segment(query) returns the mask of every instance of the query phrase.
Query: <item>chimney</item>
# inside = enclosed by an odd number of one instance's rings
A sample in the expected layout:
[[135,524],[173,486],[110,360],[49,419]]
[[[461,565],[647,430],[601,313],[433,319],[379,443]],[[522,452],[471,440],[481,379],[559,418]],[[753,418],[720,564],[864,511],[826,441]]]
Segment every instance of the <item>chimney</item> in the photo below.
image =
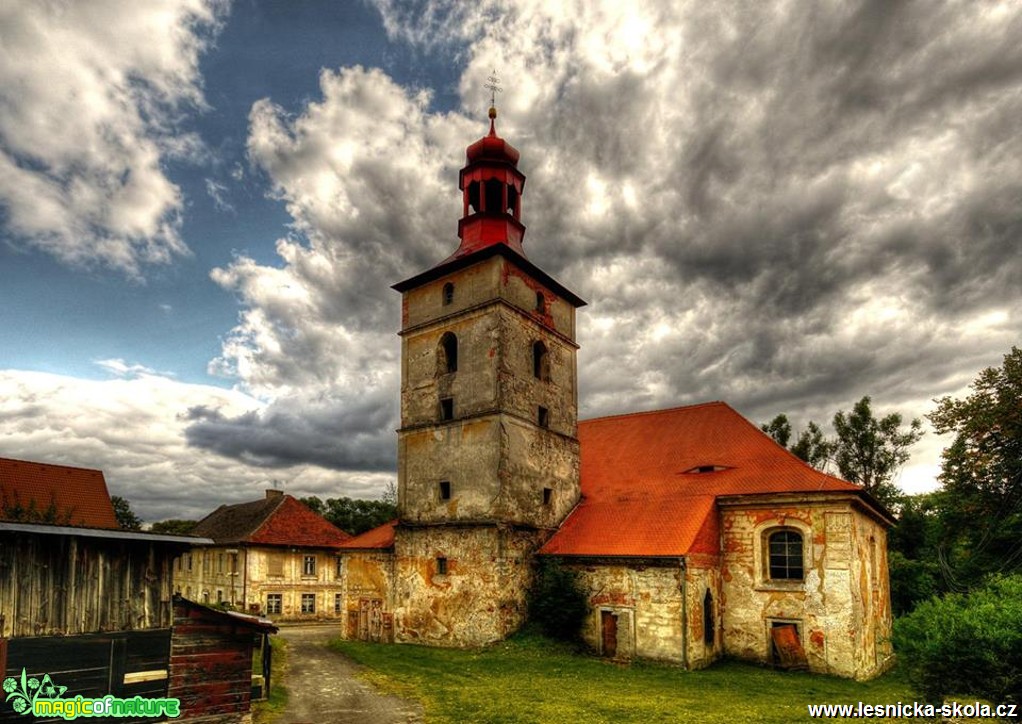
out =
[[284,494],[283,491],[274,489],[266,489],[266,499],[268,500],[281,498]]

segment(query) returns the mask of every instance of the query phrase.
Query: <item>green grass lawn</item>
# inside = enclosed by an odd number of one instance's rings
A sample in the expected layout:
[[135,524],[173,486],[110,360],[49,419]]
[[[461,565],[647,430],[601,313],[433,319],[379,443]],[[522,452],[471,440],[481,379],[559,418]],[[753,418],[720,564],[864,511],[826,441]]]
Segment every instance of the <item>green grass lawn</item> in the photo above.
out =
[[643,662],[621,665],[575,653],[572,648],[534,635],[520,634],[501,644],[481,650],[456,650],[407,645],[384,645],[335,640],[330,645],[366,667],[366,678],[389,692],[422,701],[429,723],[454,722],[807,722],[807,703],[884,703],[910,702],[919,698],[897,672],[865,683],[803,673],[790,673],[734,662],[723,662],[705,670],[689,672],[675,666]]

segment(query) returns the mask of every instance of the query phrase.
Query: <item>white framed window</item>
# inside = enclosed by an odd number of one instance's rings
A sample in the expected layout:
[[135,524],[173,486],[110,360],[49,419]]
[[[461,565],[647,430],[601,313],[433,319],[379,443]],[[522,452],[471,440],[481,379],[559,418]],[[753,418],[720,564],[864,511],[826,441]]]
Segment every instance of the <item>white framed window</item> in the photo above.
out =
[[316,613],[316,597],[314,593],[303,593],[301,596],[301,612],[304,614]]
[[305,555],[303,558],[303,576],[316,576],[316,555]]
[[266,606],[267,614],[271,615],[276,614],[280,614],[282,610],[282,594],[278,593],[267,594],[267,602]]

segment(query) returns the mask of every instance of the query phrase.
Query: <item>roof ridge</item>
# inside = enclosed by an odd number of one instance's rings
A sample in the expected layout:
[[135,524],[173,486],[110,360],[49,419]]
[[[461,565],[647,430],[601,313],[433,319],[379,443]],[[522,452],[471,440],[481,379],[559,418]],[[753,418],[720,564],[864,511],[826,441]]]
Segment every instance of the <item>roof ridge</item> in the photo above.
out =
[[287,498],[294,498],[288,494],[285,493],[273,499],[269,499],[264,498],[263,501],[254,501],[257,502],[265,502],[269,500],[273,503],[260,522],[257,526],[246,534],[242,540],[248,541],[255,537],[258,532],[262,529],[279,510]]
[[628,417],[635,417],[672,412],[690,409],[695,409],[703,407],[722,406],[737,412],[727,403],[721,400],[709,401],[678,406],[651,410],[643,410],[632,412],[608,415],[592,418],[580,419],[579,424],[584,423],[601,421],[611,419],[618,419]]
[[39,465],[49,467],[57,467],[92,472],[97,472],[102,473],[102,469],[96,468],[86,467],[33,460],[18,459],[0,456],[0,462],[4,462],[23,463],[33,465]]

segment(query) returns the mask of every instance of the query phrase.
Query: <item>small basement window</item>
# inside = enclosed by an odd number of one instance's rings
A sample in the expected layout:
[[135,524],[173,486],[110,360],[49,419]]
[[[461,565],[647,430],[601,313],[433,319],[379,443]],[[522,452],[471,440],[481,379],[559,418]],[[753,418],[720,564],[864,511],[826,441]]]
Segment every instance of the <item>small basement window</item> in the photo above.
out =
[[438,487],[439,499],[442,501],[446,501],[451,499],[451,483],[448,481],[439,481]]
[[437,557],[436,560],[437,575],[446,575],[448,571],[448,562],[446,557]]
[[539,427],[545,428],[549,427],[549,412],[548,408],[539,405],[537,412],[537,423]]
[[441,421],[451,421],[454,417],[454,402],[453,398],[449,397],[440,399],[440,417]]

